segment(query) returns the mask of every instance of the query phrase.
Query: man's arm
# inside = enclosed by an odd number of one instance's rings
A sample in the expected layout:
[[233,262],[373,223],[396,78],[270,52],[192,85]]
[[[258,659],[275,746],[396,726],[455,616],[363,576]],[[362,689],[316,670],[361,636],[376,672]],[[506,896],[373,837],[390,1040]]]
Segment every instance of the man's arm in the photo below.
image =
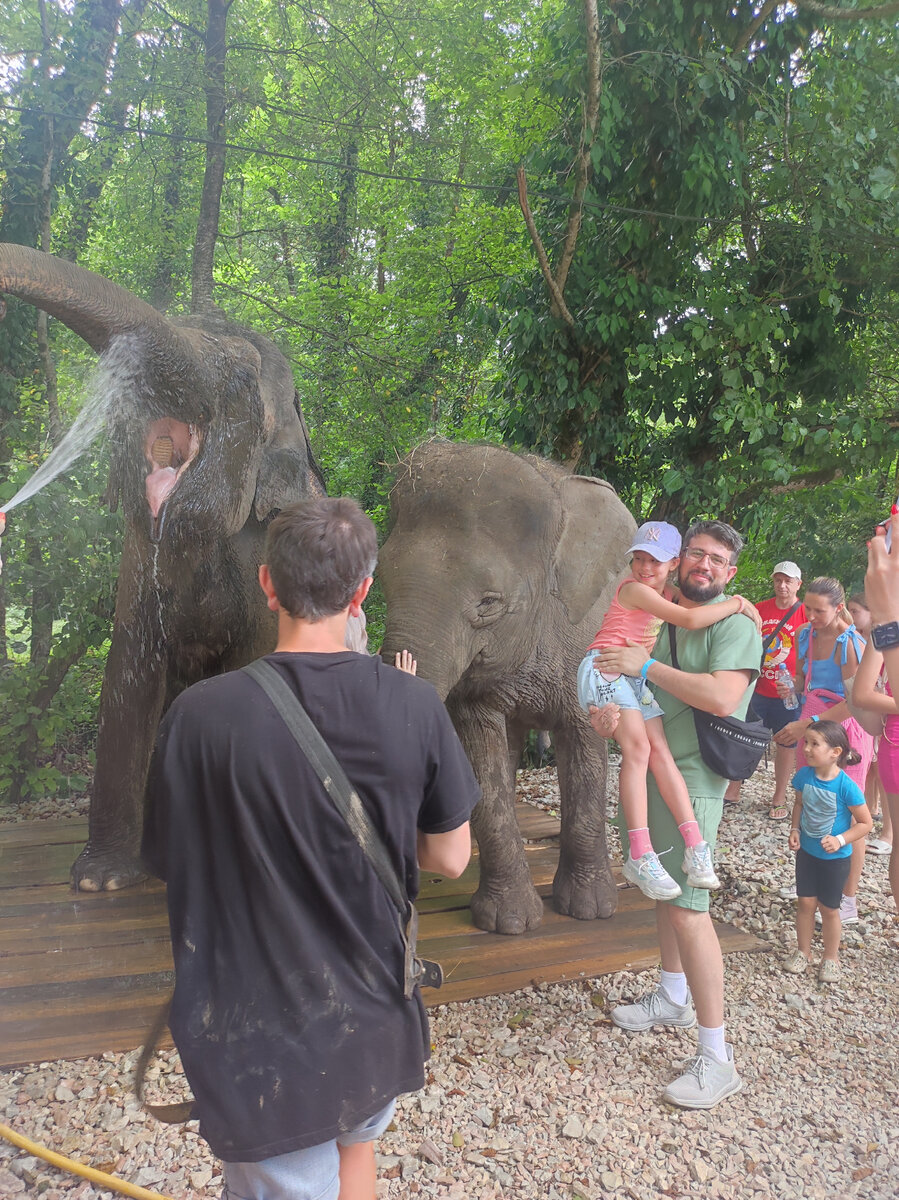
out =
[[419,830],[417,834],[417,857],[420,870],[427,872],[435,872],[450,878],[458,878],[464,871],[470,859],[471,849],[470,823],[466,821],[455,829],[444,833],[434,834],[427,834]]
[[[686,672],[653,659],[645,677],[650,683],[658,686],[685,703],[717,716],[728,716],[735,711],[753,677],[751,670],[719,670],[703,673]],[[597,651],[597,658],[602,670],[610,673],[619,672],[633,677],[641,674],[641,668],[652,658],[642,645],[630,643],[625,647],[610,647]]]

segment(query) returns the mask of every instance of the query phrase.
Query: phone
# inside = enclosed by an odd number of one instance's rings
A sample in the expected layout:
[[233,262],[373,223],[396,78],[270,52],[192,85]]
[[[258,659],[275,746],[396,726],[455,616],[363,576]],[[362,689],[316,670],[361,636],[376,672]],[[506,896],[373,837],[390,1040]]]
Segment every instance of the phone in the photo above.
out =
[[[887,518],[885,525],[885,541],[887,552],[891,554],[891,545],[892,535],[891,518]],[[897,499],[896,506],[899,507],[899,499]]]

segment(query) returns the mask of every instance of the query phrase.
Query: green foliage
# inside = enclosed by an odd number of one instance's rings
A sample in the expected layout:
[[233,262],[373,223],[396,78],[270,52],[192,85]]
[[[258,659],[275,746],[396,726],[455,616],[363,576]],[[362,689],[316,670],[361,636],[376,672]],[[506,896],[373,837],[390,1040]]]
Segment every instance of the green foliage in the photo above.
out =
[[[534,269],[508,281],[502,292],[507,353],[498,390],[509,409],[500,422],[507,437],[611,479],[638,513],[730,515],[753,526],[777,489],[806,479],[813,484],[846,470],[846,445],[853,446],[852,472],[888,474],[895,458],[896,366],[898,193],[890,187],[899,159],[891,129],[899,95],[893,44],[878,28],[815,29],[804,14],[772,15],[746,48],[736,49],[751,17],[748,5],[696,1],[680,4],[602,5],[603,72],[599,127],[580,236],[564,294],[574,325],[551,315],[544,281]],[[548,26],[553,61],[571,64],[566,78],[554,67],[544,86],[559,89],[567,101],[555,140],[531,155],[528,171],[532,189],[568,177],[568,185],[534,205],[538,228],[558,261],[570,196],[571,167],[581,139],[580,96],[585,55],[583,37],[566,11]]]

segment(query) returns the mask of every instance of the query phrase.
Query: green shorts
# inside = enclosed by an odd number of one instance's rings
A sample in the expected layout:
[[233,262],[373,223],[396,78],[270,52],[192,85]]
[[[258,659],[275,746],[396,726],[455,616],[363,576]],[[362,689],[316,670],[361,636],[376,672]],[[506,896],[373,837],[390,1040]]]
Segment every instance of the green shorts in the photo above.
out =
[[[711,894],[709,890],[687,886],[682,863],[685,848],[683,838],[671,813],[656,791],[651,777],[649,781],[648,825],[653,848],[660,857],[665,870],[681,887],[682,895],[668,903],[694,911],[709,912]],[[708,841],[714,851],[723,810],[723,797],[689,797],[703,838]],[[624,854],[628,847],[627,828],[619,807],[618,820]]]

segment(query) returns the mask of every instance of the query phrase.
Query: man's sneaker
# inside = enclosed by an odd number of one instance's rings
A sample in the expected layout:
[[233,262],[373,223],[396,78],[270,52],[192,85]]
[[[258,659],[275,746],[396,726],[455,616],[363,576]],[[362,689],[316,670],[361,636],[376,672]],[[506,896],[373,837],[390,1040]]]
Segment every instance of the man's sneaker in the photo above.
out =
[[610,1011],[611,1020],[617,1026],[628,1031],[646,1031],[657,1025],[690,1028],[696,1024],[696,1015],[689,992],[687,1002],[682,1005],[674,1003],[668,996],[663,987],[660,985],[633,1004],[618,1006]]
[[784,899],[793,900],[797,899],[797,889],[795,883],[794,884],[780,888],[779,891],[779,896]]
[[733,1047],[729,1042],[726,1046],[728,1061],[724,1063],[720,1062],[710,1049],[699,1045],[697,1055],[686,1064],[686,1070],[665,1089],[663,1099],[682,1108],[695,1109],[710,1109],[727,1097],[742,1089],[742,1081],[736,1071],[733,1059]]
[[[843,895],[841,901],[839,908],[840,918],[843,925],[859,924],[859,918],[856,898]],[[816,909],[815,918],[816,925],[822,925],[822,919],[820,910]]]
[[629,855],[623,866],[623,873],[626,880],[639,888],[648,898],[656,900],[673,900],[682,894],[681,888],[664,869],[657,854],[653,851],[648,851],[635,861]]
[[720,881],[714,871],[711,846],[707,841],[701,841],[694,846],[685,848],[683,864],[687,885],[691,887],[710,890],[720,888]]

